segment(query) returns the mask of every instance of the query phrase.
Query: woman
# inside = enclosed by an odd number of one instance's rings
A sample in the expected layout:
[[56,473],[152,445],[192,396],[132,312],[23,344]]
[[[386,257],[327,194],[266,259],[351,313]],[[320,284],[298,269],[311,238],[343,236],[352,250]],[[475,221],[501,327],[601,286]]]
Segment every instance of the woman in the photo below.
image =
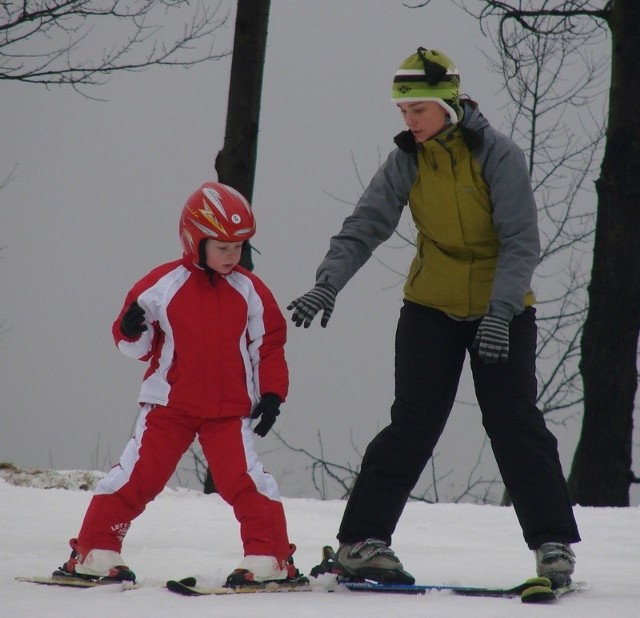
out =
[[537,330],[531,280],[540,252],[536,207],[524,155],[514,142],[491,127],[473,101],[459,98],[459,75],[453,63],[443,53],[421,47],[402,63],[394,78],[392,96],[408,129],[395,138],[396,147],[375,175],[338,234],[331,239],[330,250],[318,268],[315,287],[289,305],[295,325],[308,327],[318,311],[323,311],[321,325],[325,327],[333,311],[336,295],[371,255],[372,251],[394,233],[404,205],[408,203],[417,229],[416,254],[407,276],[395,344],[395,400],[391,409],[391,423],[369,443],[340,527],[337,558],[346,575],[390,582],[414,583],[390,547],[392,535],[403,509],[444,428],[454,402],[467,351],[483,422],[529,548],[535,551],[537,571],[559,586],[569,582],[576,558],[569,545],[580,540],[555,440],[536,405],[535,355]]

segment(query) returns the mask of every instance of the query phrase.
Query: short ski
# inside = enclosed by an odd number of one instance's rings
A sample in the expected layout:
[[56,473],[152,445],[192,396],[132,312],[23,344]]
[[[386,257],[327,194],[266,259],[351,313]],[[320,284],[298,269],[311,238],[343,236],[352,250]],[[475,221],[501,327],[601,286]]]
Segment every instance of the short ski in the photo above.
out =
[[43,585],[82,588],[89,588],[119,585],[122,590],[129,590],[140,586],[140,584],[130,581],[108,580],[99,580],[87,579],[79,577],[69,576],[58,577],[52,576],[19,576],[15,578],[18,581]]
[[236,587],[228,587],[224,586],[214,587],[198,586],[196,579],[192,577],[188,577],[180,580],[170,580],[166,582],[166,588],[172,592],[188,596],[225,595],[247,593],[268,593],[297,592],[310,591],[311,588],[307,579],[302,576],[299,580],[273,581],[265,582]]

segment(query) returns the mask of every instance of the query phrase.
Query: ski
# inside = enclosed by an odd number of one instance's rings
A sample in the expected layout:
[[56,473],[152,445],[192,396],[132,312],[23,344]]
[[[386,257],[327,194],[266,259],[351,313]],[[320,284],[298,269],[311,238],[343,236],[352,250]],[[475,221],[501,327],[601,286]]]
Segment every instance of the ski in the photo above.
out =
[[553,601],[567,593],[587,589],[586,582],[574,582],[563,588],[552,589],[550,580],[545,577],[533,577],[514,586],[503,588],[453,585],[384,583],[362,578],[351,578],[337,561],[335,552],[332,547],[327,545],[322,550],[322,560],[320,564],[312,568],[310,575],[316,577],[327,574],[334,574],[339,585],[353,591],[367,592],[407,594],[424,594],[430,591],[443,591],[462,596],[510,598],[520,597],[524,603],[543,603]]
[[338,585],[355,592],[369,592],[378,593],[399,594],[420,595],[424,594],[429,590],[433,588],[427,586],[412,584],[388,583],[381,583],[367,580],[359,581],[338,579]]
[[17,581],[30,583],[49,586],[56,586],[78,588],[82,589],[118,585],[123,590],[128,590],[140,587],[140,584],[130,581],[106,580],[94,580],[71,576],[19,576],[14,579]]
[[170,580],[166,582],[166,588],[170,591],[179,594],[187,596],[225,595],[251,593],[266,593],[299,592],[312,591],[307,579],[302,577],[297,580],[289,580],[281,582],[271,581],[236,587],[230,587],[222,586],[214,587],[198,586],[196,578],[190,577],[179,580]]
[[531,588],[535,588],[542,592],[542,590],[551,590],[549,579],[543,578],[533,578],[513,587],[507,588],[474,587],[450,585],[426,584],[427,585],[414,584],[380,583],[367,580],[357,581],[338,577],[338,583],[350,590],[372,592],[410,594],[424,594],[431,591],[442,591],[464,596],[513,598],[523,595],[525,591]]
[[549,587],[539,586],[534,586],[526,589],[522,592],[521,597],[522,602],[530,604],[539,603],[547,603],[555,601],[566,594],[588,590],[588,584],[585,582],[572,582],[565,586],[553,589]]
[[588,586],[585,582],[573,582],[566,586],[555,589],[551,588],[549,580],[545,578],[537,577],[528,580],[516,586],[508,588],[474,587],[447,585],[433,585],[380,583],[366,580],[362,581],[345,580],[338,577],[338,584],[352,591],[407,594],[425,594],[426,592],[437,591],[449,592],[456,595],[479,597],[520,598],[524,604],[545,603],[553,602],[565,594],[586,590]]

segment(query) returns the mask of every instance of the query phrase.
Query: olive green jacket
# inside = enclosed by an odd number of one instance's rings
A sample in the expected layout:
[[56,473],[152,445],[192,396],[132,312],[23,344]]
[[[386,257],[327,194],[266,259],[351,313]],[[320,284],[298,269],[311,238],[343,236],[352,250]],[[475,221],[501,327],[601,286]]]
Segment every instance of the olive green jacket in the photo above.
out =
[[458,128],[451,129],[422,144],[417,144],[415,153],[395,148],[377,172],[358,202],[352,215],[346,218],[341,231],[331,239],[329,251],[317,271],[317,281],[327,282],[339,291],[369,258],[374,249],[392,235],[398,224],[404,206],[408,203],[417,229],[416,252],[404,288],[405,298],[461,318],[475,317],[489,313],[508,319],[536,301],[530,289],[532,275],[539,259],[540,248],[536,207],[524,155],[514,141],[492,128],[477,108],[465,101],[462,124],[480,134],[483,142],[470,153]]

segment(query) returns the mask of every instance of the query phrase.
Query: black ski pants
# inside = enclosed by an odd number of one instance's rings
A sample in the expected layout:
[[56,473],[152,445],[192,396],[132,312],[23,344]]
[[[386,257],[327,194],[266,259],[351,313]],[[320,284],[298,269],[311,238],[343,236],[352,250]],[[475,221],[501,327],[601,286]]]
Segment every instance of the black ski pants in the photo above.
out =
[[483,424],[489,438],[504,483],[509,493],[527,544],[532,550],[549,541],[572,543],[580,540],[566,483],[559,459],[556,439],[546,426],[542,415],[536,406],[537,381],[535,374],[537,328],[534,308],[528,308],[510,323],[510,348],[508,360],[485,365],[472,347],[479,321],[457,321],[438,311],[405,300],[397,327],[395,369],[395,400],[391,409],[391,423],[378,434],[367,447],[356,482],[348,500],[338,535],[339,542],[349,543],[375,537],[389,543],[409,496],[432,454],[453,406],[466,353],[470,353],[470,364]]

